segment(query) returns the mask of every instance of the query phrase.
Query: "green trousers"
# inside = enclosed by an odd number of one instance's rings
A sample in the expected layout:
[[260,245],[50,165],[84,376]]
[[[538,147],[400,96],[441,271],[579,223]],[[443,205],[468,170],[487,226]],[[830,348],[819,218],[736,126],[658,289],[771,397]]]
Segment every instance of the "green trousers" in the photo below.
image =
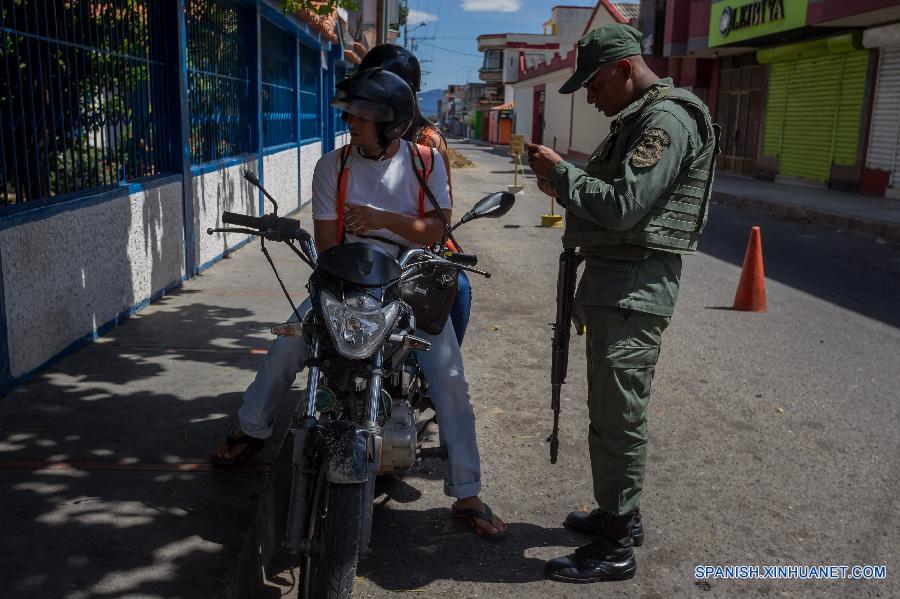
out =
[[645,473],[647,436],[647,408],[650,397],[652,379],[659,354],[662,334],[671,318],[615,307],[584,305],[582,309],[587,330],[587,354],[588,400],[590,423],[588,438],[595,498],[601,510],[618,515],[632,514],[639,506]]

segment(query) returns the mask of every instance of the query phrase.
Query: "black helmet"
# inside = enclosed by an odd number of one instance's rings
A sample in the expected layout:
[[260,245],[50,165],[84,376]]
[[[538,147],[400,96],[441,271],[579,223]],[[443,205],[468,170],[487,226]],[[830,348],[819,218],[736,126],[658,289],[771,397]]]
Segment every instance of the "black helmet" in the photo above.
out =
[[376,67],[381,67],[400,76],[410,87],[414,93],[419,93],[421,82],[421,71],[419,63],[415,56],[408,50],[395,44],[385,43],[374,47],[366,53],[359,66],[360,70]]
[[385,149],[394,140],[401,138],[411,125],[417,113],[416,99],[411,89],[398,75],[380,68],[370,68],[356,73],[337,84],[334,97],[331,102],[332,106],[345,112],[376,123],[379,131],[379,144]]

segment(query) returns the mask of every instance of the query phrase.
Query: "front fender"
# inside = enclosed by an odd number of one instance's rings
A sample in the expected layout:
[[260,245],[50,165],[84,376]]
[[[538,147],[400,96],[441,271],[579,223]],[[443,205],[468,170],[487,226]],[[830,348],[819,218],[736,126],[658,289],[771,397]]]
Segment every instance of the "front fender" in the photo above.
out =
[[322,428],[321,435],[327,457],[327,469],[326,476],[329,482],[339,484],[353,484],[366,482],[369,476],[370,462],[374,460],[374,437],[367,429],[348,421],[336,421],[325,424]]

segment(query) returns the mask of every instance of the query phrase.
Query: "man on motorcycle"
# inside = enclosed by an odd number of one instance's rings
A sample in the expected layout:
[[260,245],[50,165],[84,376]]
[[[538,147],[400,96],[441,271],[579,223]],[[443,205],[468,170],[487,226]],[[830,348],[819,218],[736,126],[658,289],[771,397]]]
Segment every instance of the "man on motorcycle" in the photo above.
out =
[[[326,154],[316,164],[313,181],[313,214],[315,243],[320,253],[346,240],[369,242],[395,254],[408,248],[439,243],[451,214],[448,182],[444,163],[439,154],[431,153],[431,169],[426,183],[444,217],[435,209],[425,210],[417,170],[417,155],[431,150],[401,140],[417,113],[415,96],[402,78],[381,68],[366,69],[339,83],[332,105],[343,111],[350,127],[351,145]],[[431,343],[431,350],[417,353],[419,364],[429,384],[430,394],[440,421],[440,437],[448,452],[444,488],[446,495],[458,498],[451,509],[454,516],[467,520],[477,535],[496,539],[506,534],[507,526],[480,498],[480,460],[477,446],[474,413],[470,403],[459,344],[449,319],[440,334],[415,333]],[[279,337],[273,342],[252,384],[245,392],[239,414],[240,427],[217,445],[211,459],[224,464],[240,462],[259,449],[272,434],[274,413],[308,358],[309,350],[303,338]]]

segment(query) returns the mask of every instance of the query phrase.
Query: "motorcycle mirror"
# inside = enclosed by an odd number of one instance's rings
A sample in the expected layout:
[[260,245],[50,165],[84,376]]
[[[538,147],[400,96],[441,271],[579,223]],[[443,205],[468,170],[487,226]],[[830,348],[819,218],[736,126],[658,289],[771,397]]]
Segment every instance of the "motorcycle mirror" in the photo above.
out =
[[464,223],[477,218],[487,217],[488,218],[499,218],[506,214],[513,206],[515,202],[515,195],[508,192],[497,192],[484,197],[478,201],[475,206],[462,217],[460,224]]
[[278,204],[270,194],[264,188],[255,173],[245,168],[243,175],[244,179],[259,189],[263,194],[274,206],[274,213],[277,217],[278,211]]
[[258,187],[261,186],[260,182],[258,178],[255,173],[245,168],[244,173],[244,178],[253,185]]

